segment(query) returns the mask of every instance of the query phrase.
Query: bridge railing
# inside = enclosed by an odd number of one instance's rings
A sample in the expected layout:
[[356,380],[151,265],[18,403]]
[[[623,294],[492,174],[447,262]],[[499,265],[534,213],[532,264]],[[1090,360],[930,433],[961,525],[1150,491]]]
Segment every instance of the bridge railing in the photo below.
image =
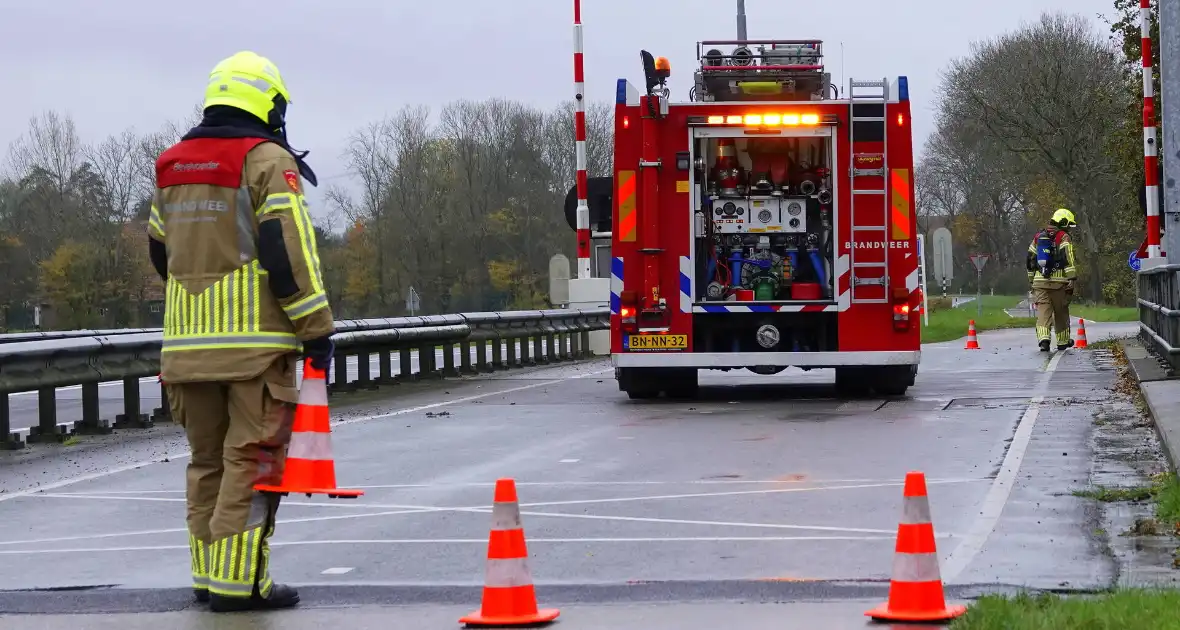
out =
[[1170,264],[1140,271],[1138,275],[1138,298],[1140,329],[1140,335],[1145,343],[1167,361],[1175,369],[1180,369],[1180,264]]
[[[338,321],[333,339],[336,346],[329,391],[335,393],[421,380],[459,376],[588,357],[591,331],[609,329],[609,310],[556,309],[552,310],[471,313],[429,316]],[[75,434],[105,434],[117,429],[151,427],[155,422],[171,420],[166,394],[162,389],[160,406],[148,414],[141,409],[140,380],[159,375],[162,334],[158,331],[72,337],[0,344],[0,449],[22,448],[26,442],[60,442]],[[37,395],[37,422],[25,436],[12,428],[9,395],[36,391]],[[56,394],[59,387],[81,386],[82,418],[74,422],[58,423]],[[122,381],[123,413],[116,415],[113,423],[101,417],[99,384]]]
[[0,334],[0,344],[27,342],[89,337],[149,333],[162,333],[162,328],[137,328],[135,329],[117,329],[81,330],[10,333]]

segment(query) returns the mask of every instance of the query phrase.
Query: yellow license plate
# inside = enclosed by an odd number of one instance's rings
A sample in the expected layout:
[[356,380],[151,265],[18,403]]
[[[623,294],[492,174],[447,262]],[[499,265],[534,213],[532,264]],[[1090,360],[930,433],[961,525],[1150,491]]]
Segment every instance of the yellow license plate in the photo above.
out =
[[687,343],[688,339],[687,335],[677,334],[641,334],[627,336],[627,350],[683,350],[687,348]]

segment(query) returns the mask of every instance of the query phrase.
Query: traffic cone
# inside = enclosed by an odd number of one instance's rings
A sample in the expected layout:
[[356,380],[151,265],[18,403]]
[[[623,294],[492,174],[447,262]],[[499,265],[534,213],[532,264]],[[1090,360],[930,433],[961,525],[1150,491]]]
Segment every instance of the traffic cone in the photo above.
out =
[[980,349],[980,346],[978,342],[974,320],[970,320],[969,325],[967,341],[964,349]]
[[560,615],[559,609],[538,609],[531,573],[514,480],[500,478],[496,483],[487,557],[487,562],[481,609],[461,618],[460,622],[469,626],[506,627],[549,623]]
[[950,620],[966,613],[966,606],[958,605],[948,606],[945,602],[924,475],[920,472],[908,472],[905,479],[903,494],[903,515],[899,525],[888,602],[864,613],[876,620],[913,622]]
[[1084,319],[1079,319],[1079,325],[1074,347],[1077,348],[1086,348],[1088,344],[1085,330]]
[[313,367],[309,360],[305,360],[301,385],[282,480],[279,486],[260,484],[254,486],[255,490],[266,492],[306,494],[324,494],[331,498],[355,498],[364,494],[362,490],[337,489],[334,463],[331,447],[328,399],[325,371]]

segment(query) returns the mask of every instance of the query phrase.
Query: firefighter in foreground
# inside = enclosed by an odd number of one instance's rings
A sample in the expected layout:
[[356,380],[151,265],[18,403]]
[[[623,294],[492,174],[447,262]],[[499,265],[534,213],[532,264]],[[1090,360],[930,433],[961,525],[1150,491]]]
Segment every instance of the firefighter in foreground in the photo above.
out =
[[1055,212],[1046,227],[1036,234],[1028,249],[1027,266],[1034,302],[1037,307],[1036,333],[1041,351],[1049,352],[1051,341],[1050,328],[1055,329],[1057,350],[1063,350],[1073,346],[1070,329],[1069,303],[1073,295],[1076,278],[1076,267],[1073,246],[1068,233],[1069,229],[1076,227],[1075,217],[1072,211],[1062,208]]
[[315,175],[286,142],[285,113],[291,97],[275,65],[252,52],[241,52],[220,62],[212,71],[205,95],[203,121],[157,159],[155,191],[148,226],[150,259],[167,286],[161,365],[174,420],[186,430],[192,454],[187,470],[187,514],[195,594],[215,611],[285,608],[299,603],[297,590],[274,582],[269,572],[269,537],[273,534],[280,495],[254,491],[255,483],[280,485],[297,400],[295,361],[301,348],[317,369],[328,369],[332,356],[333,317],[325,294],[313,228],[301,186],[301,177],[315,186]]

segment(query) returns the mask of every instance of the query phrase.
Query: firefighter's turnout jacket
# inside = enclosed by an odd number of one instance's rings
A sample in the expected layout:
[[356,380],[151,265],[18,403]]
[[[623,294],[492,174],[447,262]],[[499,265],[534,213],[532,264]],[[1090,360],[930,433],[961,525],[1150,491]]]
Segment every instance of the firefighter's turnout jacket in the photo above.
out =
[[1077,277],[1076,264],[1073,245],[1068,233],[1054,228],[1043,228],[1049,232],[1056,245],[1054,260],[1048,277],[1044,276],[1034,263],[1037,253],[1037,241],[1041,231],[1034,235],[1028,249],[1029,268],[1028,277],[1030,284],[1033,288],[1056,289],[1063,289]]
[[301,342],[331,334],[335,325],[324,288],[314,232],[301,186],[298,165],[286,148],[261,138],[196,138],[180,141],[161,155],[156,164],[157,188],[150,211],[149,236],[167,246],[166,301],[162,354],[162,379],[168,383],[245,380],[261,374],[277,357],[298,351]]
[[1048,276],[1044,275],[1036,263],[1038,237],[1044,232],[1038,232],[1033,238],[1028,250],[1028,276],[1032,291],[1032,299],[1037,308],[1036,335],[1044,351],[1051,338],[1051,331],[1055,330],[1056,343],[1059,348],[1065,348],[1071,344],[1069,308],[1070,294],[1068,289],[1077,276],[1073,245],[1067,232],[1051,227],[1044,228],[1055,245]]

